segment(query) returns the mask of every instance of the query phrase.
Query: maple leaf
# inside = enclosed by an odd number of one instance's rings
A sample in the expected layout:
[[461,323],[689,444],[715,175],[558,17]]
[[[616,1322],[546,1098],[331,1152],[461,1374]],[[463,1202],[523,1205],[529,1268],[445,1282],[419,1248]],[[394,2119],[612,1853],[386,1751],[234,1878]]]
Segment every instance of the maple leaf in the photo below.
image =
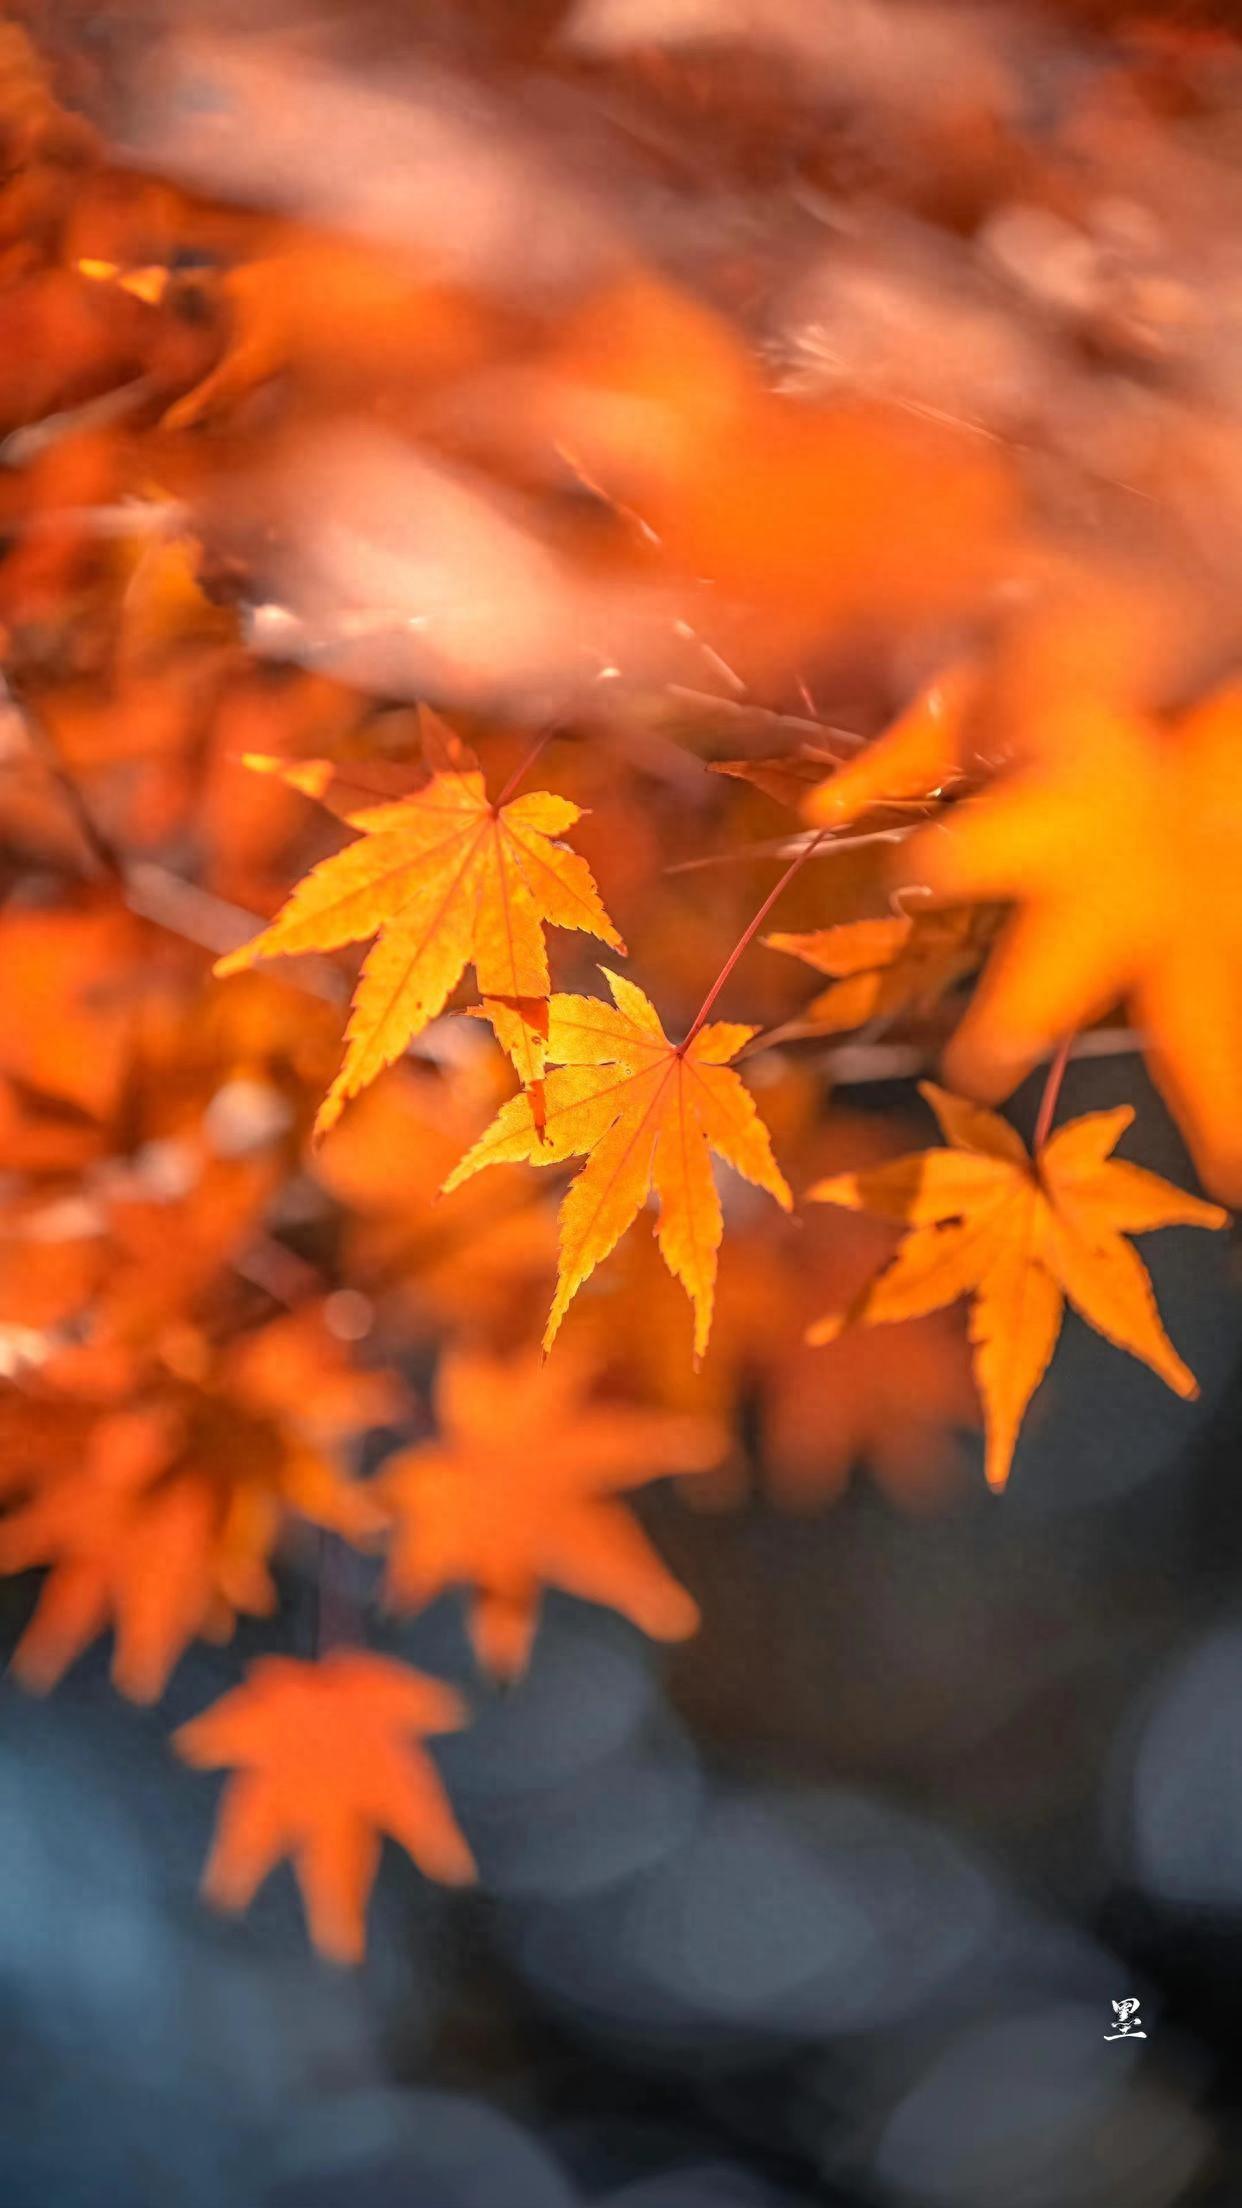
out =
[[666,1264],[685,1289],[693,1305],[695,1356],[703,1355],[710,1331],[723,1214],[711,1164],[712,1151],[788,1209],[793,1202],[750,1094],[728,1063],[758,1030],[738,1023],[710,1022],[679,1046],[671,1044],[650,1001],[636,985],[603,968],[615,1003],[563,994],[548,1000],[547,1052],[555,1065],[542,1084],[542,1113],[525,1090],[509,1100],[444,1183],[446,1194],[485,1166],[520,1161],[549,1165],[583,1154],[588,1160],[567,1191],[559,1216],[559,1279],[542,1344],[548,1349],[576,1292],[630,1226],[654,1185],[659,1203],[656,1235]]
[[[80,1448],[39,1465],[16,1450],[23,1414],[38,1433],[49,1409],[11,1390],[9,1449],[22,1471],[7,1484],[14,1501],[0,1525],[0,1574],[48,1567],[36,1609],[13,1655],[14,1672],[33,1691],[49,1690],[92,1639],[112,1623],[115,1636],[113,1678],[120,1692],[139,1703],[158,1699],[175,1664],[194,1635],[228,1638],[236,1611],[265,1614],[276,1604],[267,1561],[286,1520],[293,1514],[359,1542],[378,1534],[384,1518],[366,1489],[349,1482],[314,1441],[391,1416],[400,1399],[385,1374],[355,1374],[350,1389],[339,1361],[321,1344],[313,1381],[300,1370],[300,1356],[314,1347],[314,1316],[308,1312],[241,1339],[197,1382],[166,1372],[135,1372],[129,1408],[98,1407]],[[292,1363],[282,1391],[272,1367]]]
[[12,1669],[25,1686],[38,1693],[49,1690],[80,1651],[114,1619],[117,1632],[112,1675],[119,1690],[137,1702],[156,1699],[175,1659],[195,1632],[209,1629],[216,1592],[211,1564],[214,1526],[210,1493],[195,1479],[178,1475],[152,1485],[166,1467],[171,1435],[160,1414],[136,1412],[101,1420],[90,1436],[79,1468],[60,1470],[10,1514],[0,1528],[0,1572],[18,1572],[39,1564],[52,1565],[32,1617],[14,1651]]
[[841,771],[843,762],[826,746],[803,740],[785,752],[709,762],[709,772],[747,783],[779,803],[792,807],[800,806],[810,790],[823,786],[826,770]]
[[803,799],[802,816],[815,827],[843,827],[875,807],[938,797],[946,786],[957,782],[963,774],[965,734],[979,693],[979,671],[968,662],[947,669],[921,691],[899,718]]
[[447,1883],[465,1883],[475,1876],[474,1862],[431,1760],[417,1747],[418,1736],[454,1730],[464,1721],[463,1705],[453,1690],[396,1661],[342,1647],[313,1664],[279,1656],[261,1659],[250,1667],[246,1681],[172,1736],[178,1753],[196,1768],[238,1767],[225,1790],[203,1888],[216,1907],[243,1909],[280,1859],[292,1856],[312,1939],[323,1953],[346,1964],[360,1960],[365,1947],[365,1907],[378,1868],[381,1834],[397,1840],[426,1874]]
[[1067,1297],[1090,1326],[1149,1365],[1179,1396],[1196,1397],[1197,1383],[1164,1332],[1147,1269],[1125,1236],[1177,1223],[1223,1228],[1228,1214],[1110,1153],[1135,1114],[1128,1105],[1082,1117],[1059,1128],[1032,1158],[1016,1131],[1002,1118],[925,1082],[920,1088],[936,1114],[949,1147],[916,1153],[874,1168],[829,1177],[807,1192],[817,1200],[875,1213],[909,1228],[890,1264],[866,1286],[848,1310],[811,1328],[810,1341],[834,1341],[845,1325],[911,1318],[969,1296],[974,1369],[987,1429],[986,1476],[993,1489],[1004,1488],[1024,1412],[1053,1355]]
[[548,792],[529,793],[497,807],[489,802],[476,758],[432,714],[422,714],[430,778],[423,788],[401,799],[348,812],[360,840],[322,862],[301,882],[272,924],[248,944],[217,962],[217,975],[234,974],[260,957],[331,950],[375,935],[354,996],[344,1061],[320,1109],[315,1128],[320,1135],[334,1124],[346,1102],[376,1077],[441,1010],[470,962],[499,1038],[526,1083],[537,1080],[545,1064],[543,1005],[551,988],[543,925],[585,930],[624,953],[584,860],[555,839],[581,817],[578,805]]
[[974,912],[966,910],[937,914],[855,921],[809,932],[777,932],[762,938],[766,946],[798,957],[833,979],[833,985],[813,1000],[797,1024],[822,1033],[838,1033],[878,1019],[890,1020],[904,1011],[926,1012],[978,963],[986,927]]
[[1227,1197],[1242,1195],[1242,833],[1242,684],[1233,684],[1203,701],[1172,730],[1086,699],[1041,726],[1038,753],[1027,768],[911,843],[906,862],[907,875],[944,900],[1014,900],[1017,904],[946,1056],[946,1072],[954,1084],[991,1102],[1008,1093],[1053,1043],[1125,1001],[1150,1055],[1154,1077],[1179,1121],[1207,1184]]
[[716,1422],[589,1398],[592,1365],[564,1351],[551,1365],[532,1354],[504,1360],[480,1355],[452,1354],[441,1363],[435,1395],[441,1439],[398,1454],[380,1472],[377,1491],[398,1521],[389,1564],[389,1593],[398,1603],[422,1605],[454,1584],[472,1587],[471,1634],[480,1662],[502,1677],[515,1675],[527,1664],[543,1586],[550,1585],[619,1610],[653,1638],[676,1639],[690,1634],[698,1623],[698,1607],[665,1567],[616,1493],[673,1472],[701,1471],[720,1460],[727,1436]]

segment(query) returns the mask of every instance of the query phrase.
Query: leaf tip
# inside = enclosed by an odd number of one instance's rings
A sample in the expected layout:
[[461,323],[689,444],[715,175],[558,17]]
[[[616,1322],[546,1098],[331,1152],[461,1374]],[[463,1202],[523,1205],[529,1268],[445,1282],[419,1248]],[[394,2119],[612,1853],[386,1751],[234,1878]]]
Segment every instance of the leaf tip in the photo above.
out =
[[840,1205],[846,1208],[862,1208],[857,1175],[853,1172],[846,1172],[818,1180],[805,1190],[806,1200]]
[[985,1478],[988,1489],[999,1496],[1006,1488],[1011,1474],[1016,1435],[1005,1441],[989,1435],[985,1452]]
[[211,970],[214,978],[222,979],[230,977],[244,970],[252,961],[252,943],[246,943],[218,957],[214,962]]
[[311,1132],[311,1148],[317,1152],[342,1115],[346,1099],[334,1084],[324,1097],[317,1111]]

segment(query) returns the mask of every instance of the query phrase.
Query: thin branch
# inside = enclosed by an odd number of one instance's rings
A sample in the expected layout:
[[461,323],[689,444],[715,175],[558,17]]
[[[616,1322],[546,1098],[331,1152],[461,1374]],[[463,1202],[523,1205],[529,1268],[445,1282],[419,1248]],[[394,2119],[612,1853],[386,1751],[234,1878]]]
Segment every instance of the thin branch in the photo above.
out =
[[796,855],[762,903],[730,953],[698,1011],[681,1046],[683,1053],[700,1031],[740,959],[757,934],[764,920],[828,831],[824,829],[817,832]]
[[1047,1141],[1051,1130],[1064,1075],[1070,1056],[1073,1040],[1073,1035],[1066,1037],[1053,1057],[1040,1103],[1032,1140],[1032,1153],[1037,1155]]
[[554,725],[547,728],[531,747],[520,761],[494,801],[493,810],[498,813],[508,801],[558,730]]
[[[219,957],[240,947],[253,936],[257,924],[254,915],[152,862],[136,861],[122,872],[126,904],[137,915]],[[279,978],[303,992],[332,1004],[343,1004],[349,993],[345,979],[329,961],[314,954],[304,954],[283,964]]]
[[810,831],[800,836],[772,839],[734,847],[670,865],[663,870],[666,875],[673,875],[760,857],[830,857],[840,851],[880,843],[901,842],[911,833],[911,828],[904,826],[849,835],[843,834],[833,835],[829,829]]
[[705,709],[704,719],[722,715],[756,724],[766,732],[822,742],[826,737],[853,750],[861,749],[868,740],[856,731],[818,720],[794,715],[697,690],[685,685],[669,684],[666,693],[669,697]]
[[[845,1043],[832,1048],[809,1061],[817,1068],[826,1072],[833,1087],[878,1085],[913,1078],[934,1069],[939,1056],[939,1047],[889,1041],[872,1043]],[[1070,1059],[1102,1059],[1141,1054],[1146,1047],[1144,1035],[1127,1027],[1085,1031],[1074,1038],[1067,1054]],[[764,1039],[757,1037],[755,1047],[761,1047]]]
[[97,873],[108,877],[124,886],[127,872],[123,858],[98,825],[77,783],[62,759],[50,732],[39,713],[19,691],[8,674],[0,674],[0,704],[9,703],[20,719],[30,749],[43,765],[59,790]]

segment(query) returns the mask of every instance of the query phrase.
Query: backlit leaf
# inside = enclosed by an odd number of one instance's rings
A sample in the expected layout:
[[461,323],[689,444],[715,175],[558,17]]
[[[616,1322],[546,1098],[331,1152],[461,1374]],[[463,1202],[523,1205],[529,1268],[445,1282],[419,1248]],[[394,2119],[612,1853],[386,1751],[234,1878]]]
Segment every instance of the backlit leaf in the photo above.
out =
[[728,1062],[755,1031],[733,1023],[710,1023],[681,1046],[671,1045],[648,998],[634,984],[605,969],[614,1003],[565,995],[550,999],[547,1050],[555,1068],[542,1083],[542,1116],[525,1090],[510,1100],[444,1183],[446,1193],[488,1165],[522,1161],[549,1165],[579,1154],[588,1157],[561,1204],[559,1280],[543,1341],[548,1349],[576,1292],[629,1228],[654,1186],[658,1201],[657,1236],[665,1262],[684,1287],[695,1311],[694,1352],[701,1356],[709,1338],[723,1216],[710,1162],[712,1151],[788,1209],[793,1201],[751,1097]]
[[580,817],[579,807],[546,791],[518,796],[498,810],[488,801],[476,759],[429,715],[423,715],[432,774],[423,788],[403,799],[353,810],[347,815],[360,838],[307,875],[273,923],[246,946],[218,961],[216,972],[231,975],[263,957],[334,949],[375,936],[355,993],[343,1065],[320,1109],[316,1130],[326,1133],[348,1101],[389,1065],[441,1010],[471,962],[500,1039],[525,1082],[537,1081],[545,1063],[544,1004],[550,987],[544,925],[586,930],[623,951],[584,861],[556,839]]
[[1171,1223],[1223,1228],[1228,1214],[1108,1154],[1133,1115],[1127,1110],[1089,1115],[1058,1130],[1032,1160],[1014,1130],[1000,1117],[924,1083],[923,1092],[939,1116],[949,1146],[822,1181],[808,1192],[817,1200],[878,1213],[909,1228],[892,1261],[868,1284],[847,1311],[812,1328],[809,1340],[834,1341],[845,1325],[912,1318],[969,1296],[974,1370],[986,1417],[988,1482],[998,1490],[1006,1483],[1023,1414],[1052,1357],[1067,1296],[1089,1325],[1148,1364],[1178,1395],[1194,1397],[1198,1385],[1164,1333],[1147,1270],[1124,1234]]

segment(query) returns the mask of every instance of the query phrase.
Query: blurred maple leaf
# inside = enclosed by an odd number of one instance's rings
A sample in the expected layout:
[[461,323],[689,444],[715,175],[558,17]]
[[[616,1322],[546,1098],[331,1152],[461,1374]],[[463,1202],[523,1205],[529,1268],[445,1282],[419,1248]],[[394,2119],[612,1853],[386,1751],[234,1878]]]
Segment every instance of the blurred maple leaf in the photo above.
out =
[[948,901],[1013,899],[1020,909],[1008,924],[946,1056],[946,1071],[959,1086],[992,1100],[1009,1093],[1049,1046],[1125,1000],[1145,1040],[1154,1073],[1209,1185],[1228,1197],[1242,1194],[1242,1006],[1236,982],[1242,966],[1242,684],[1231,684],[1199,703],[1171,729],[1113,710],[1095,697],[1068,701],[1041,726],[1038,750],[1024,771],[963,809],[903,853],[903,874]]
[[889,1022],[903,1012],[925,1013],[980,963],[991,928],[991,916],[964,911],[857,921],[808,932],[777,932],[762,938],[768,947],[795,955],[832,979],[834,985],[812,1000],[796,1025],[800,1033],[835,1033],[877,1021]]
[[270,241],[269,249],[228,271],[219,284],[229,328],[223,354],[208,374],[166,411],[163,428],[181,431],[249,395],[263,382],[286,370],[296,371],[300,389],[345,404],[374,377],[374,361],[382,359],[386,375],[406,385],[468,371],[482,354],[491,328],[479,299],[429,278],[408,259],[357,240],[289,225]]
[[[925,686],[894,722],[866,742],[844,731],[826,729],[812,742],[804,732],[800,740],[785,752],[720,760],[712,763],[714,773],[752,784],[779,803],[798,808],[816,828],[843,828],[871,810],[934,802],[963,779],[971,758],[970,737],[982,687],[981,670],[971,662],[949,667]],[[832,744],[848,746],[845,756]]]
[[512,1676],[526,1665],[544,1585],[616,1608],[657,1639],[677,1639],[695,1630],[698,1614],[693,1600],[672,1578],[617,1495],[673,1471],[700,1471],[718,1461],[726,1446],[725,1431],[710,1419],[674,1416],[591,1395],[592,1366],[579,1355],[564,1351],[550,1364],[531,1353],[509,1359],[454,1353],[444,1359],[437,1382],[436,1409],[442,1437],[389,1458],[377,1481],[379,1495],[397,1516],[387,1584],[396,1602],[421,1606],[451,1585],[471,1588],[471,1633],[480,1661],[500,1676]]
[[324,1954],[344,1964],[360,1961],[365,1943],[365,1907],[378,1869],[381,1834],[395,1839],[429,1876],[450,1883],[469,1882],[476,1870],[432,1762],[416,1745],[420,1736],[454,1730],[463,1722],[463,1705],[452,1689],[399,1663],[355,1649],[337,1648],[314,1664],[273,1656],[252,1664],[245,1682],[173,1735],[178,1754],[198,1768],[236,1767],[224,1793],[203,1887],[207,1897],[222,1909],[243,1909],[279,1860],[292,1856],[312,1938]]
[[803,740],[786,752],[711,761],[710,766],[712,773],[749,784],[777,802],[796,808],[805,800],[809,791],[821,786],[827,769],[836,772],[842,765],[841,758],[825,744]]
[[1052,1357],[1067,1296],[1092,1328],[1145,1362],[1182,1397],[1197,1396],[1197,1383],[1163,1331],[1149,1275],[1125,1235],[1178,1223],[1223,1228],[1229,1215],[1146,1171],[1108,1155],[1135,1115],[1130,1106],[1088,1115],[1059,1128],[1030,1157],[1018,1133],[1002,1118],[925,1083],[920,1088],[937,1115],[949,1148],[919,1152],[878,1167],[833,1176],[808,1191],[816,1200],[874,1212],[909,1228],[893,1260],[844,1311],[811,1328],[810,1341],[834,1342],[846,1325],[916,1317],[969,1295],[973,1361],[987,1425],[987,1479],[994,1489],[1006,1484],[1022,1416]]
[[14,1668],[25,1684],[45,1691],[110,1621],[116,1634],[113,1676],[120,1691],[137,1701],[155,1700],[185,1646],[199,1632],[227,1638],[236,1610],[265,1613],[276,1601],[266,1563],[286,1519],[294,1514],[357,1541],[378,1534],[384,1518],[366,1489],[349,1482],[329,1451],[341,1437],[400,1414],[405,1397],[388,1374],[351,1371],[320,1310],[311,1308],[237,1340],[215,1353],[193,1332],[165,1335],[165,1351],[181,1355],[183,1372],[162,1363],[136,1363],[119,1353],[49,1360],[37,1388],[7,1391],[9,1420],[17,1436],[28,1416],[37,1435],[56,1407],[72,1417],[76,1405],[92,1420],[84,1449],[41,1461],[13,1440],[13,1455],[26,1469],[10,1483],[10,1509],[0,1524],[0,1573],[51,1567],[34,1614],[14,1654]]
[[979,670],[969,662],[945,670],[921,691],[898,719],[819,785],[802,803],[803,816],[816,828],[843,827],[874,807],[909,801],[938,799],[962,777],[968,757],[968,735],[981,688]]

